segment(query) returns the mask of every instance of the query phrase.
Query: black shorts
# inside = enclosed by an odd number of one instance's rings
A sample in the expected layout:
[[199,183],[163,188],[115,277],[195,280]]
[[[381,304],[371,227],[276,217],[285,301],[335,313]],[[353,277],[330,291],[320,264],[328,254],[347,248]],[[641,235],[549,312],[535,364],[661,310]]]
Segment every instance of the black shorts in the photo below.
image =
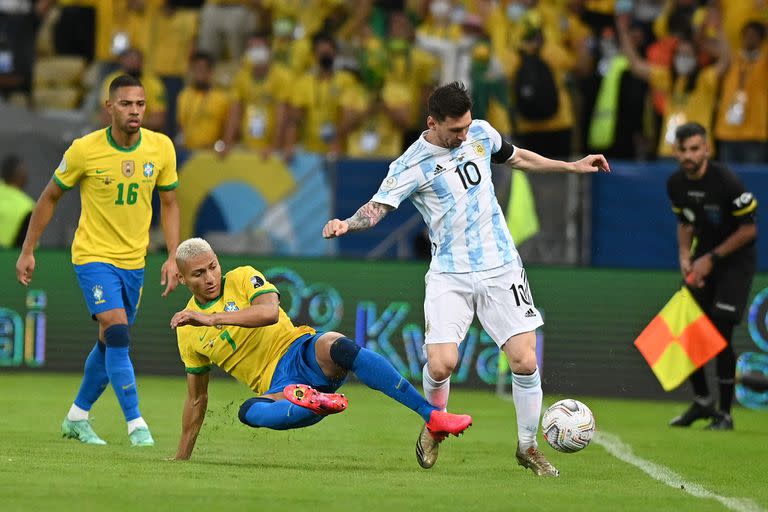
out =
[[702,289],[689,287],[693,295],[705,313],[712,319],[718,318],[730,321],[736,324],[740,323],[745,311],[755,270],[753,265],[747,264],[720,264],[705,280],[705,285]]

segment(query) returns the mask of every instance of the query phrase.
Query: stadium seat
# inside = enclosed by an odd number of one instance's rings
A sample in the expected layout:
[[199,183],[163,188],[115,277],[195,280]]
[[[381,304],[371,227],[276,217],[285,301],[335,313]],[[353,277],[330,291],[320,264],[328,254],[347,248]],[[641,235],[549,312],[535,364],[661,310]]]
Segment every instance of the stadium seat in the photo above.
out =
[[35,64],[34,75],[34,80],[35,88],[53,85],[68,86],[79,86],[86,65],[85,58],[74,56],[56,56],[54,57],[46,57],[38,59]]
[[35,87],[32,95],[34,107],[40,110],[50,109],[63,110],[71,110],[78,107],[80,99],[80,92],[79,88],[62,86],[56,87]]

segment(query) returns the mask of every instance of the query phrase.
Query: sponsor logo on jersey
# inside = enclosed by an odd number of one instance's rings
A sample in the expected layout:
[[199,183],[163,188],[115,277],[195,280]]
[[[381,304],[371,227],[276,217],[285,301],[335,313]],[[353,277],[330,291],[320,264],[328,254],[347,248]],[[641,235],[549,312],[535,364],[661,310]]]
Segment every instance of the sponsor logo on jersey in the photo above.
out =
[[434,171],[434,175],[437,175],[447,170],[448,169],[444,167],[439,164],[438,164],[435,169]]
[[153,177],[155,165],[152,162],[148,162],[143,165],[143,175],[147,178]]
[[101,285],[95,285],[92,289],[92,294],[95,304],[102,304],[106,302],[103,298],[104,293]]
[[238,311],[239,309],[235,302],[231,301],[225,305],[224,310],[225,312],[229,312]]
[[250,278],[250,282],[253,284],[254,288],[258,288],[264,285],[265,283],[264,279],[258,276],[255,275]]
[[528,318],[535,317],[536,315],[532,308],[529,308],[525,314],[525,317]]
[[122,174],[128,178],[132,177],[135,171],[135,162],[132,160],[126,160],[121,163]]

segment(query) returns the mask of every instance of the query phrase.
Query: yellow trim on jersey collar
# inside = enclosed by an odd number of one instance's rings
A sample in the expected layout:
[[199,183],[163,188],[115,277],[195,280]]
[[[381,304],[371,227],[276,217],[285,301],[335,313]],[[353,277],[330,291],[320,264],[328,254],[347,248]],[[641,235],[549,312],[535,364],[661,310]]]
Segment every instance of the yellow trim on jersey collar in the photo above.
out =
[[138,148],[142,140],[142,132],[139,128],[139,138],[137,142],[132,146],[128,148],[125,148],[118,145],[112,136],[111,131],[112,126],[108,126],[106,130],[106,134],[108,143],[115,149],[122,152],[131,152]]
[[226,279],[226,277],[223,277],[221,283],[221,290],[220,295],[216,298],[204,304],[202,304],[193,296],[196,305],[201,309],[207,309],[211,307],[216,303],[222,298]]

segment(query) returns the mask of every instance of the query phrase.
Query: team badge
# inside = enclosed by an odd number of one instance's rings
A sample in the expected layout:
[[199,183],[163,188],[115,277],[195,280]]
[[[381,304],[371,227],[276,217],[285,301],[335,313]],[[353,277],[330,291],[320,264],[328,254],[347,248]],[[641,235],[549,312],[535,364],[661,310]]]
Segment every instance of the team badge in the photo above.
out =
[[474,150],[478,156],[485,156],[485,149],[482,143],[481,142],[477,142],[472,144],[472,146]]
[[103,290],[101,286],[102,285],[95,285],[92,289],[92,295],[95,302],[95,304],[102,304],[106,301],[103,298]]
[[381,190],[386,191],[393,190],[397,185],[397,178],[394,176],[388,176],[384,181],[381,186]]
[[238,311],[239,309],[235,302],[230,301],[225,305],[224,310],[225,312],[229,312]]
[[143,169],[143,174],[146,178],[150,178],[153,175],[154,171],[154,165],[152,162],[148,162],[144,164]]
[[264,285],[265,281],[260,277],[255,275],[250,278],[250,282],[253,284],[254,288],[258,288]]
[[126,160],[121,162],[121,167],[123,175],[128,178],[132,177],[135,171],[135,162],[132,160]]

